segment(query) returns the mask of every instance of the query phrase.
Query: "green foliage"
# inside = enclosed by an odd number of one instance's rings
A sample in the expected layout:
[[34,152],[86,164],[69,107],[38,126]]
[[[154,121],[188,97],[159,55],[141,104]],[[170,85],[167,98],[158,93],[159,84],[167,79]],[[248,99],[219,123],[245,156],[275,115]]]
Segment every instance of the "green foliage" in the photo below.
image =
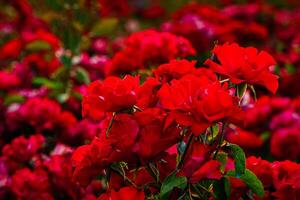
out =
[[229,144],[229,147],[231,151],[232,155],[234,159],[234,163],[235,167],[236,175],[238,177],[244,174],[245,172],[246,159],[244,151],[237,145],[233,144]]
[[176,173],[173,173],[167,177],[162,184],[160,192],[160,199],[165,200],[167,200],[170,194],[175,187],[178,188],[184,189],[187,185],[187,178],[185,177],[178,177],[177,178]]

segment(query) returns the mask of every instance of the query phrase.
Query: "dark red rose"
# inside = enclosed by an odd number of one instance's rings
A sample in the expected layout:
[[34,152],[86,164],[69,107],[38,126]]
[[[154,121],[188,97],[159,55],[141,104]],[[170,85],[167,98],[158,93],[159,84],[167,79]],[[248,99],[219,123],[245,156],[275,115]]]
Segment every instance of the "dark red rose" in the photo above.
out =
[[19,170],[13,175],[12,180],[11,188],[15,195],[20,199],[37,199],[54,200],[54,198],[51,194],[51,190],[48,175],[46,171],[40,168],[37,169],[33,171],[31,171],[27,168],[22,168],[24,169]]
[[14,139],[11,143],[12,144],[7,144],[3,147],[2,152],[3,157],[7,165],[11,171],[21,168],[23,164],[28,163],[31,161],[31,160],[35,155],[42,147],[44,145],[45,139],[42,135],[36,134],[38,135],[33,135],[29,138],[27,139],[23,136],[18,137]]
[[299,149],[300,143],[300,136],[299,127],[291,127],[287,128],[283,128],[278,130],[273,133],[271,139],[270,143],[270,147],[272,155],[279,159],[289,159],[293,160],[299,158],[300,154],[300,147]]
[[300,198],[300,168],[300,164],[289,161],[285,161],[283,162],[274,162],[272,165],[273,172],[274,186],[276,190],[276,191],[272,193],[273,196],[278,199],[289,200],[296,200]]
[[185,38],[178,36],[165,32],[159,32],[152,30],[145,30],[133,34],[126,39],[124,49],[116,53],[114,57],[108,63],[105,68],[106,74],[108,75],[129,73],[136,70],[141,69],[146,69],[151,67],[156,64],[164,63],[174,59],[188,57],[186,56],[194,55],[195,51],[189,42]]

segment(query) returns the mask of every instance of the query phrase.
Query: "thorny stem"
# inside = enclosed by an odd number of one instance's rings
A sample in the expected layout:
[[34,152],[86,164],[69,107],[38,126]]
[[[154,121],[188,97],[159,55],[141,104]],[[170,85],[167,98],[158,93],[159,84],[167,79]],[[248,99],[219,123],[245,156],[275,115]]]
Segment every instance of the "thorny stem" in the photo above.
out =
[[194,138],[194,136],[192,133],[189,137],[185,150],[183,154],[177,167],[177,170],[180,170],[183,166],[187,153],[191,145]]
[[113,112],[112,117],[110,121],[107,129],[106,130],[106,137],[108,137],[108,135],[110,131],[110,130],[112,127],[116,114],[116,112]]
[[155,180],[158,184],[160,181],[159,176],[160,175],[156,173],[153,169],[151,163],[150,163],[146,165],[146,168],[147,170],[150,174]]
[[111,168],[111,170],[120,176],[122,176],[124,179],[126,181],[135,187],[135,188],[140,189],[142,188],[138,186],[130,179],[124,174],[118,170],[113,168]]
[[216,157],[221,147],[222,143],[224,139],[224,135],[225,123],[222,123],[221,137],[220,135],[219,139],[218,144],[216,148],[217,148],[213,156],[213,159],[216,159]]

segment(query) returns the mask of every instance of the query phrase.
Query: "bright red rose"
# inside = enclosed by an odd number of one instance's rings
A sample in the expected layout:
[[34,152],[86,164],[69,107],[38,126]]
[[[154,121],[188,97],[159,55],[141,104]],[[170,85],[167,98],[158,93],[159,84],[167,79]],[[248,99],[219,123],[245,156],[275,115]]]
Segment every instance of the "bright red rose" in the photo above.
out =
[[136,105],[140,108],[143,109],[145,109],[149,107],[153,107],[156,106],[158,99],[157,93],[161,84],[158,80],[152,77],[150,77],[138,88],[137,92],[138,96],[138,101]]
[[173,60],[169,62],[170,63],[160,65],[157,69],[153,70],[153,72],[156,78],[157,78],[163,82],[168,82],[172,80],[173,79],[179,79],[183,77],[184,75],[191,74],[196,71],[195,65],[196,63],[196,61],[181,60]]
[[139,78],[128,75],[123,79],[115,77],[110,77],[106,78],[103,82],[97,81],[90,84],[87,91],[87,95],[83,99],[82,105],[83,107],[83,115],[90,117],[93,119],[102,119],[104,112],[117,112],[126,109],[132,108],[137,102],[137,90],[139,86]]
[[103,123],[103,130],[99,137],[94,139],[91,144],[82,146],[77,149],[74,153],[72,159],[73,163],[75,166],[74,179],[84,186],[87,186],[92,179],[98,175],[99,175],[102,170],[110,164],[114,162],[119,162],[123,161],[128,162],[136,158],[132,155],[134,143],[136,139],[139,129],[137,122],[133,118],[133,117],[127,114],[119,114],[114,117],[112,126],[111,126],[110,130],[106,133],[108,127],[111,120],[111,118],[106,119]]
[[[73,179],[78,182],[83,186],[87,186],[93,178],[94,178],[100,174],[104,166],[100,161],[101,157],[104,153],[109,155],[110,149],[106,149],[102,148],[102,142],[97,138],[93,140],[91,144],[78,147],[75,151],[72,157],[72,162],[75,167],[75,170],[73,175]],[[101,152],[104,151],[106,152]]]
[[263,51],[259,52],[256,48],[250,47],[245,48],[238,46],[236,43],[230,44],[227,43],[223,45],[216,45],[212,52],[217,57],[217,61],[209,59],[205,62],[211,69],[220,74],[229,77],[230,81],[236,84],[247,83],[252,85],[256,84],[261,85],[265,87],[274,94],[278,87],[278,77],[270,72],[270,67],[274,66],[276,63],[272,56],[267,53]]
[[200,180],[209,179],[219,179],[221,176],[220,168],[220,164],[219,162],[214,160],[210,160],[210,147],[196,141],[192,142],[192,147],[189,151],[186,157],[185,162],[179,174],[180,176],[184,176],[188,177],[189,182],[192,183],[196,183],[200,181]]
[[143,191],[140,191],[135,188],[132,186],[127,186],[129,187],[124,187],[119,190],[118,192],[113,190],[109,193],[105,194],[103,194],[97,199],[100,200],[136,200],[143,200],[145,199],[145,195]]
[[250,149],[248,148],[253,149],[261,147],[263,145],[263,141],[259,136],[252,132],[248,131],[238,128],[234,129],[236,130],[228,130],[226,133],[226,139],[231,143],[236,144],[242,147],[243,148]]
[[249,157],[248,157],[246,161],[246,167],[254,173],[255,173],[257,177],[261,180],[264,186],[267,187],[271,186],[273,182],[271,163],[265,160],[260,159],[262,158],[257,158],[253,156]]
[[10,58],[12,59],[16,59],[19,55],[21,51],[23,46],[22,45],[22,41],[19,39],[15,39],[8,41],[8,42],[1,46],[0,51],[0,59],[2,60]]
[[111,193],[111,199],[114,200],[130,200],[134,199],[139,200],[144,200],[145,196],[143,191],[140,191],[133,187],[134,186],[128,186],[130,187],[125,187],[121,189],[117,192],[113,190]]
[[241,111],[237,104],[236,100],[231,96],[228,91],[224,89],[218,81],[213,82],[205,76],[199,77],[192,75],[188,75],[179,80],[174,80],[169,84],[164,84],[159,91],[159,96],[160,102],[163,107],[172,111],[171,113],[177,122],[178,123],[185,126],[191,126],[192,132],[196,135],[200,134],[215,122],[223,120],[231,121],[235,122],[241,120],[243,116]]
[[189,178],[189,182],[192,183],[197,183],[202,180],[211,179],[220,179],[221,177],[220,167],[220,163],[218,161],[214,160],[210,160],[210,161],[205,162],[198,170],[194,172],[192,176]]
[[142,159],[154,159],[157,155],[161,153],[178,142],[180,138],[180,133],[181,129],[175,126],[172,126],[165,128],[165,126],[167,115],[163,110],[156,108],[151,108],[145,110],[141,112],[135,112],[135,118],[139,124],[140,130],[138,138],[135,146],[135,150]]

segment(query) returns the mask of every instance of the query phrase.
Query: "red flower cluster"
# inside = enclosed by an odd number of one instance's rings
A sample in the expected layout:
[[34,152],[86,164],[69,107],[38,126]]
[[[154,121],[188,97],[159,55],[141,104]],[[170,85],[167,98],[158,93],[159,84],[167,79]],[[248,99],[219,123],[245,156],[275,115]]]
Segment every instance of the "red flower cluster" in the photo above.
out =
[[295,1],[282,2],[284,7],[261,1],[254,1],[237,4],[227,0],[211,1],[205,5],[186,1],[90,0],[69,2],[45,1],[41,7],[38,1],[12,0],[0,2],[0,71],[0,199],[81,199],[85,200],[178,199],[300,199],[300,167],[298,163],[300,156],[300,88],[299,84],[300,44],[299,29],[300,25],[299,4]]
[[[196,184],[201,181],[209,179],[213,180],[222,178],[220,169],[221,163],[214,159],[221,147],[218,142],[222,137],[224,127],[226,123],[241,124],[244,116],[243,112],[239,105],[242,97],[236,96],[226,81],[219,80],[217,75],[209,69],[195,67],[195,61],[179,60],[174,60],[162,65],[153,71],[154,77],[149,77],[141,86],[139,77],[135,77],[128,75],[123,78],[111,77],[91,83],[83,100],[83,114],[93,119],[101,120],[102,132],[89,144],[78,148],[73,155],[72,159],[75,166],[74,179],[78,181],[81,185],[86,186],[96,177],[100,175],[106,177],[110,181],[117,175],[128,177],[132,171],[144,168],[154,170],[150,177],[137,184],[144,186],[158,178],[163,181],[158,174],[165,174],[164,168],[159,167],[169,149],[180,142],[186,145],[184,152],[181,156],[180,162],[172,166],[172,170],[179,170],[178,176],[187,177],[190,184]],[[251,58],[251,63],[256,63],[255,68],[262,69],[267,73],[265,57],[255,56]],[[207,137],[208,134],[216,135],[211,137],[206,145],[195,139],[194,137]],[[245,60],[245,54],[236,54],[236,60]],[[261,70],[253,71],[258,79],[262,75]],[[232,49],[220,49],[220,54],[225,54]],[[246,60],[242,62],[248,67],[253,66]],[[216,132],[208,128],[214,126],[220,130]],[[125,180],[125,185],[133,181],[135,187],[135,180]],[[238,84],[243,82],[234,80],[230,84]],[[242,48],[233,43],[233,54],[235,51],[235,47]],[[252,80],[247,79],[246,83],[253,84]],[[237,68],[241,65],[231,65],[232,68]],[[122,163],[126,165],[126,170],[122,168]],[[177,194],[170,194],[175,198]],[[272,59],[270,55],[264,53]],[[114,195],[107,193],[105,195]]]
[[154,65],[167,62],[173,59],[179,58],[183,58],[195,54],[195,51],[189,42],[185,38],[178,36],[165,32],[159,32],[152,30],[148,30],[139,32],[133,34],[126,39],[124,43],[125,47],[120,51],[116,53],[112,59],[108,63],[105,70],[107,75],[111,75],[128,73],[135,70],[149,68]]
[[210,66],[210,68],[216,72],[229,78],[231,82],[238,84],[244,82],[250,84],[257,84],[261,85],[265,87],[273,93],[277,92],[278,85],[277,81],[278,77],[270,72],[270,67],[274,66],[276,63],[272,56],[267,53],[263,51],[258,53],[257,49],[252,47],[244,48],[240,47],[236,44],[225,44],[221,46],[217,46],[213,49],[213,53],[216,57],[217,63],[209,59],[204,63]]

